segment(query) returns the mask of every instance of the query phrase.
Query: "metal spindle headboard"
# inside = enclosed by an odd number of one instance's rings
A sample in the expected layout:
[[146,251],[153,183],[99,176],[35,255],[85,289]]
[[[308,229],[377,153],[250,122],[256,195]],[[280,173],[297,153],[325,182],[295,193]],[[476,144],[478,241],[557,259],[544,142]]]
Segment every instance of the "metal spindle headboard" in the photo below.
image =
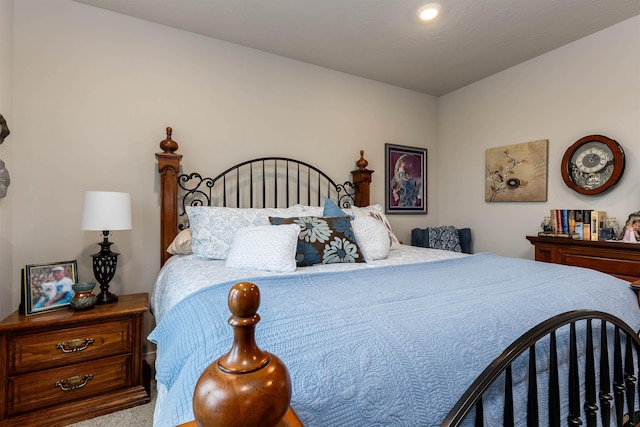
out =
[[179,194],[179,230],[187,227],[186,206],[213,206],[249,208],[284,207],[299,204],[321,206],[326,198],[330,198],[346,208],[353,204],[357,185],[349,181],[337,184],[326,174],[314,166],[302,161],[283,157],[266,157],[245,161],[233,166],[213,178],[205,177],[198,173],[182,174],[178,176]]

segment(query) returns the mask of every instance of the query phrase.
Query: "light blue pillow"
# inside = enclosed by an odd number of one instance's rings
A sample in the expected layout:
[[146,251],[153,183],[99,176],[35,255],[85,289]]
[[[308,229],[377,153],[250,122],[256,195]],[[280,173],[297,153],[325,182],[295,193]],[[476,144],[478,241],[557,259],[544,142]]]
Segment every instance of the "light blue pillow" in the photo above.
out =
[[344,217],[349,215],[342,210],[338,205],[329,198],[325,198],[323,217]]
[[186,209],[192,234],[191,248],[196,259],[213,259],[226,260],[234,238],[238,230],[243,227],[269,225],[269,216],[287,216],[291,213],[288,209],[268,208],[235,208],[200,206],[188,206]]

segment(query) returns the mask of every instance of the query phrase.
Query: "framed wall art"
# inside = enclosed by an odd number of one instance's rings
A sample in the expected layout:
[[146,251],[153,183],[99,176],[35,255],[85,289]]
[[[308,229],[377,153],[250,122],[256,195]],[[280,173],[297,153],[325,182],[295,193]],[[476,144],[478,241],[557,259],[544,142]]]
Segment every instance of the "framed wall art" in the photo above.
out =
[[386,143],[385,148],[385,214],[427,214],[427,209],[427,149],[392,144]]
[[78,281],[77,266],[77,261],[66,261],[41,264],[35,264],[25,265],[23,272],[23,290],[24,314],[29,315],[69,307],[71,299],[74,294],[72,287]]
[[485,202],[542,202],[547,201],[548,149],[548,140],[538,140],[536,141],[486,149]]
[[[10,179],[9,172],[5,166],[5,162],[0,159],[0,198],[6,197],[8,187],[10,183]],[[0,115],[0,144],[2,144],[6,138],[10,133],[8,126],[5,119],[1,113]]]
[[11,133],[9,129],[6,121],[2,114],[0,114],[0,144],[2,144],[7,136]]

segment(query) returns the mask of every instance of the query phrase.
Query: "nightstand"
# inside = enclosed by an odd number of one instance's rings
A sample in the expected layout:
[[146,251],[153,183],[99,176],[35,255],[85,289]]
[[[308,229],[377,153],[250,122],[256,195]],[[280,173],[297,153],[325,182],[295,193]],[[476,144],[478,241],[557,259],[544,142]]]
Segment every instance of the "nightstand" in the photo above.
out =
[[74,311],[69,308],[26,317],[17,311],[0,322],[0,427],[11,426],[61,426],[149,402],[150,368],[143,362],[142,351],[143,317],[148,307],[148,293],[121,295],[116,303],[96,306],[86,311]]

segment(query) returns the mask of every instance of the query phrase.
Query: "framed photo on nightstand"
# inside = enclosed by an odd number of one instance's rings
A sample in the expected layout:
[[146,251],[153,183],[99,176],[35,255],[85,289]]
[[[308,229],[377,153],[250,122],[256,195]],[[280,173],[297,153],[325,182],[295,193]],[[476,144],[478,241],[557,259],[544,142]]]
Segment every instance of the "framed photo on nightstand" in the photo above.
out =
[[23,311],[26,316],[40,313],[69,307],[71,299],[74,294],[72,287],[78,281],[77,266],[77,260],[40,264],[33,264],[25,265],[22,278],[23,286],[22,294],[23,296]]

